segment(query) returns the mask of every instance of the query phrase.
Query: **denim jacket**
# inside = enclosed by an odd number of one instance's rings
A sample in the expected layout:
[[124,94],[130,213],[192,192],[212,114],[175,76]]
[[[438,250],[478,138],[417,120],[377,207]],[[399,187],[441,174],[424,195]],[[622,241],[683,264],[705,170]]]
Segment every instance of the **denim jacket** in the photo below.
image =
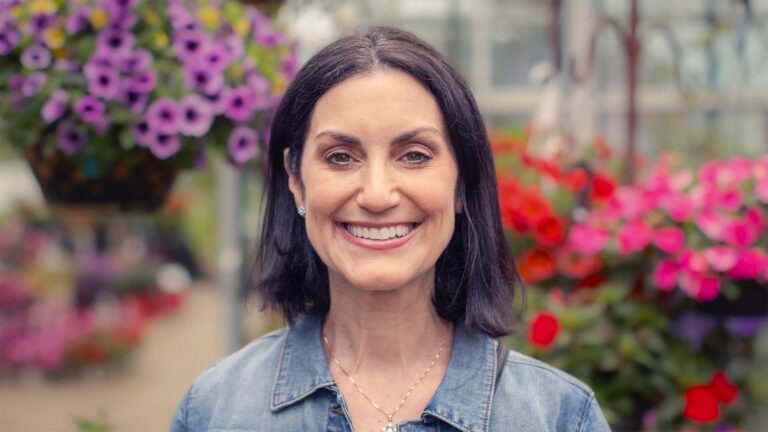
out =
[[[269,432],[324,431],[352,432],[352,428],[345,402],[329,371],[321,343],[321,317],[304,315],[290,327],[279,330],[257,339],[236,353],[220,361],[202,374],[183,398],[171,425],[172,432],[201,431],[237,432],[254,431]],[[572,376],[524,355],[511,351],[497,382],[497,340],[468,330],[460,323],[455,326],[452,354],[443,380],[419,419],[403,422],[398,425],[399,432],[431,431],[436,432],[460,431],[465,432],[510,431],[561,431],[565,432],[610,431],[591,390]]]

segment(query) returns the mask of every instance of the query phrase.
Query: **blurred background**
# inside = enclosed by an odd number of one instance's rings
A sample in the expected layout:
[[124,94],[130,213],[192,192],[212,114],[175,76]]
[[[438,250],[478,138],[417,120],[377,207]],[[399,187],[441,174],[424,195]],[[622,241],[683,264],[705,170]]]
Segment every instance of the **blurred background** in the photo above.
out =
[[496,158],[502,215],[521,275],[528,285],[528,309],[509,345],[566,370],[591,386],[615,431],[768,431],[768,167],[768,0],[319,0],[251,1],[221,0],[0,0],[0,431],[166,431],[176,405],[193,380],[208,365],[283,322],[245,294],[255,276],[251,264],[260,219],[264,152],[270,118],[285,88],[303,62],[331,40],[377,25],[393,25],[416,33],[448,56],[469,80],[489,129]]

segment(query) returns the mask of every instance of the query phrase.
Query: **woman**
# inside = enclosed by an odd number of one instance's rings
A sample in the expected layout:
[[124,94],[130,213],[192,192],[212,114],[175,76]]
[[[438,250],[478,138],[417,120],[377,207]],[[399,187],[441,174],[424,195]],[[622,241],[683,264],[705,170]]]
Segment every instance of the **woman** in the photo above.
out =
[[435,50],[411,34],[391,28],[376,28],[366,35],[344,38],[330,45],[309,60],[288,89],[274,119],[270,143],[267,202],[259,255],[262,278],[257,288],[268,306],[280,310],[291,325],[261,338],[204,372],[185,396],[174,419],[173,430],[282,431],[596,431],[609,430],[590,389],[573,378],[542,363],[503,348],[495,338],[512,333],[513,305],[518,278],[501,227],[490,144],[476,102],[458,72]]

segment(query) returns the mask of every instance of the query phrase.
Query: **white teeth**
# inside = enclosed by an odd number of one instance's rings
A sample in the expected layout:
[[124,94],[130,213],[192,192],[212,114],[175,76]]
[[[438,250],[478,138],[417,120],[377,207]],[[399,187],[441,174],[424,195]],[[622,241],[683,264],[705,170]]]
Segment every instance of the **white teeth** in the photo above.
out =
[[405,225],[403,224],[389,227],[377,228],[367,228],[349,224],[345,224],[346,230],[352,235],[356,237],[374,240],[387,240],[398,237],[402,237],[408,234],[416,225],[410,224]]

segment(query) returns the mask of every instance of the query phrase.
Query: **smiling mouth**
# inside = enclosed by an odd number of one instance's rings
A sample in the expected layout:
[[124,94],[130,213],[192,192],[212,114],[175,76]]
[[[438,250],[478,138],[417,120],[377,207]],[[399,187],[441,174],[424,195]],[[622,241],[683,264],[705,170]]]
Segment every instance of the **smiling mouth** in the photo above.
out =
[[370,240],[385,241],[405,237],[419,225],[418,223],[399,224],[383,227],[368,227],[345,223],[342,224],[344,228],[351,236],[362,239]]

